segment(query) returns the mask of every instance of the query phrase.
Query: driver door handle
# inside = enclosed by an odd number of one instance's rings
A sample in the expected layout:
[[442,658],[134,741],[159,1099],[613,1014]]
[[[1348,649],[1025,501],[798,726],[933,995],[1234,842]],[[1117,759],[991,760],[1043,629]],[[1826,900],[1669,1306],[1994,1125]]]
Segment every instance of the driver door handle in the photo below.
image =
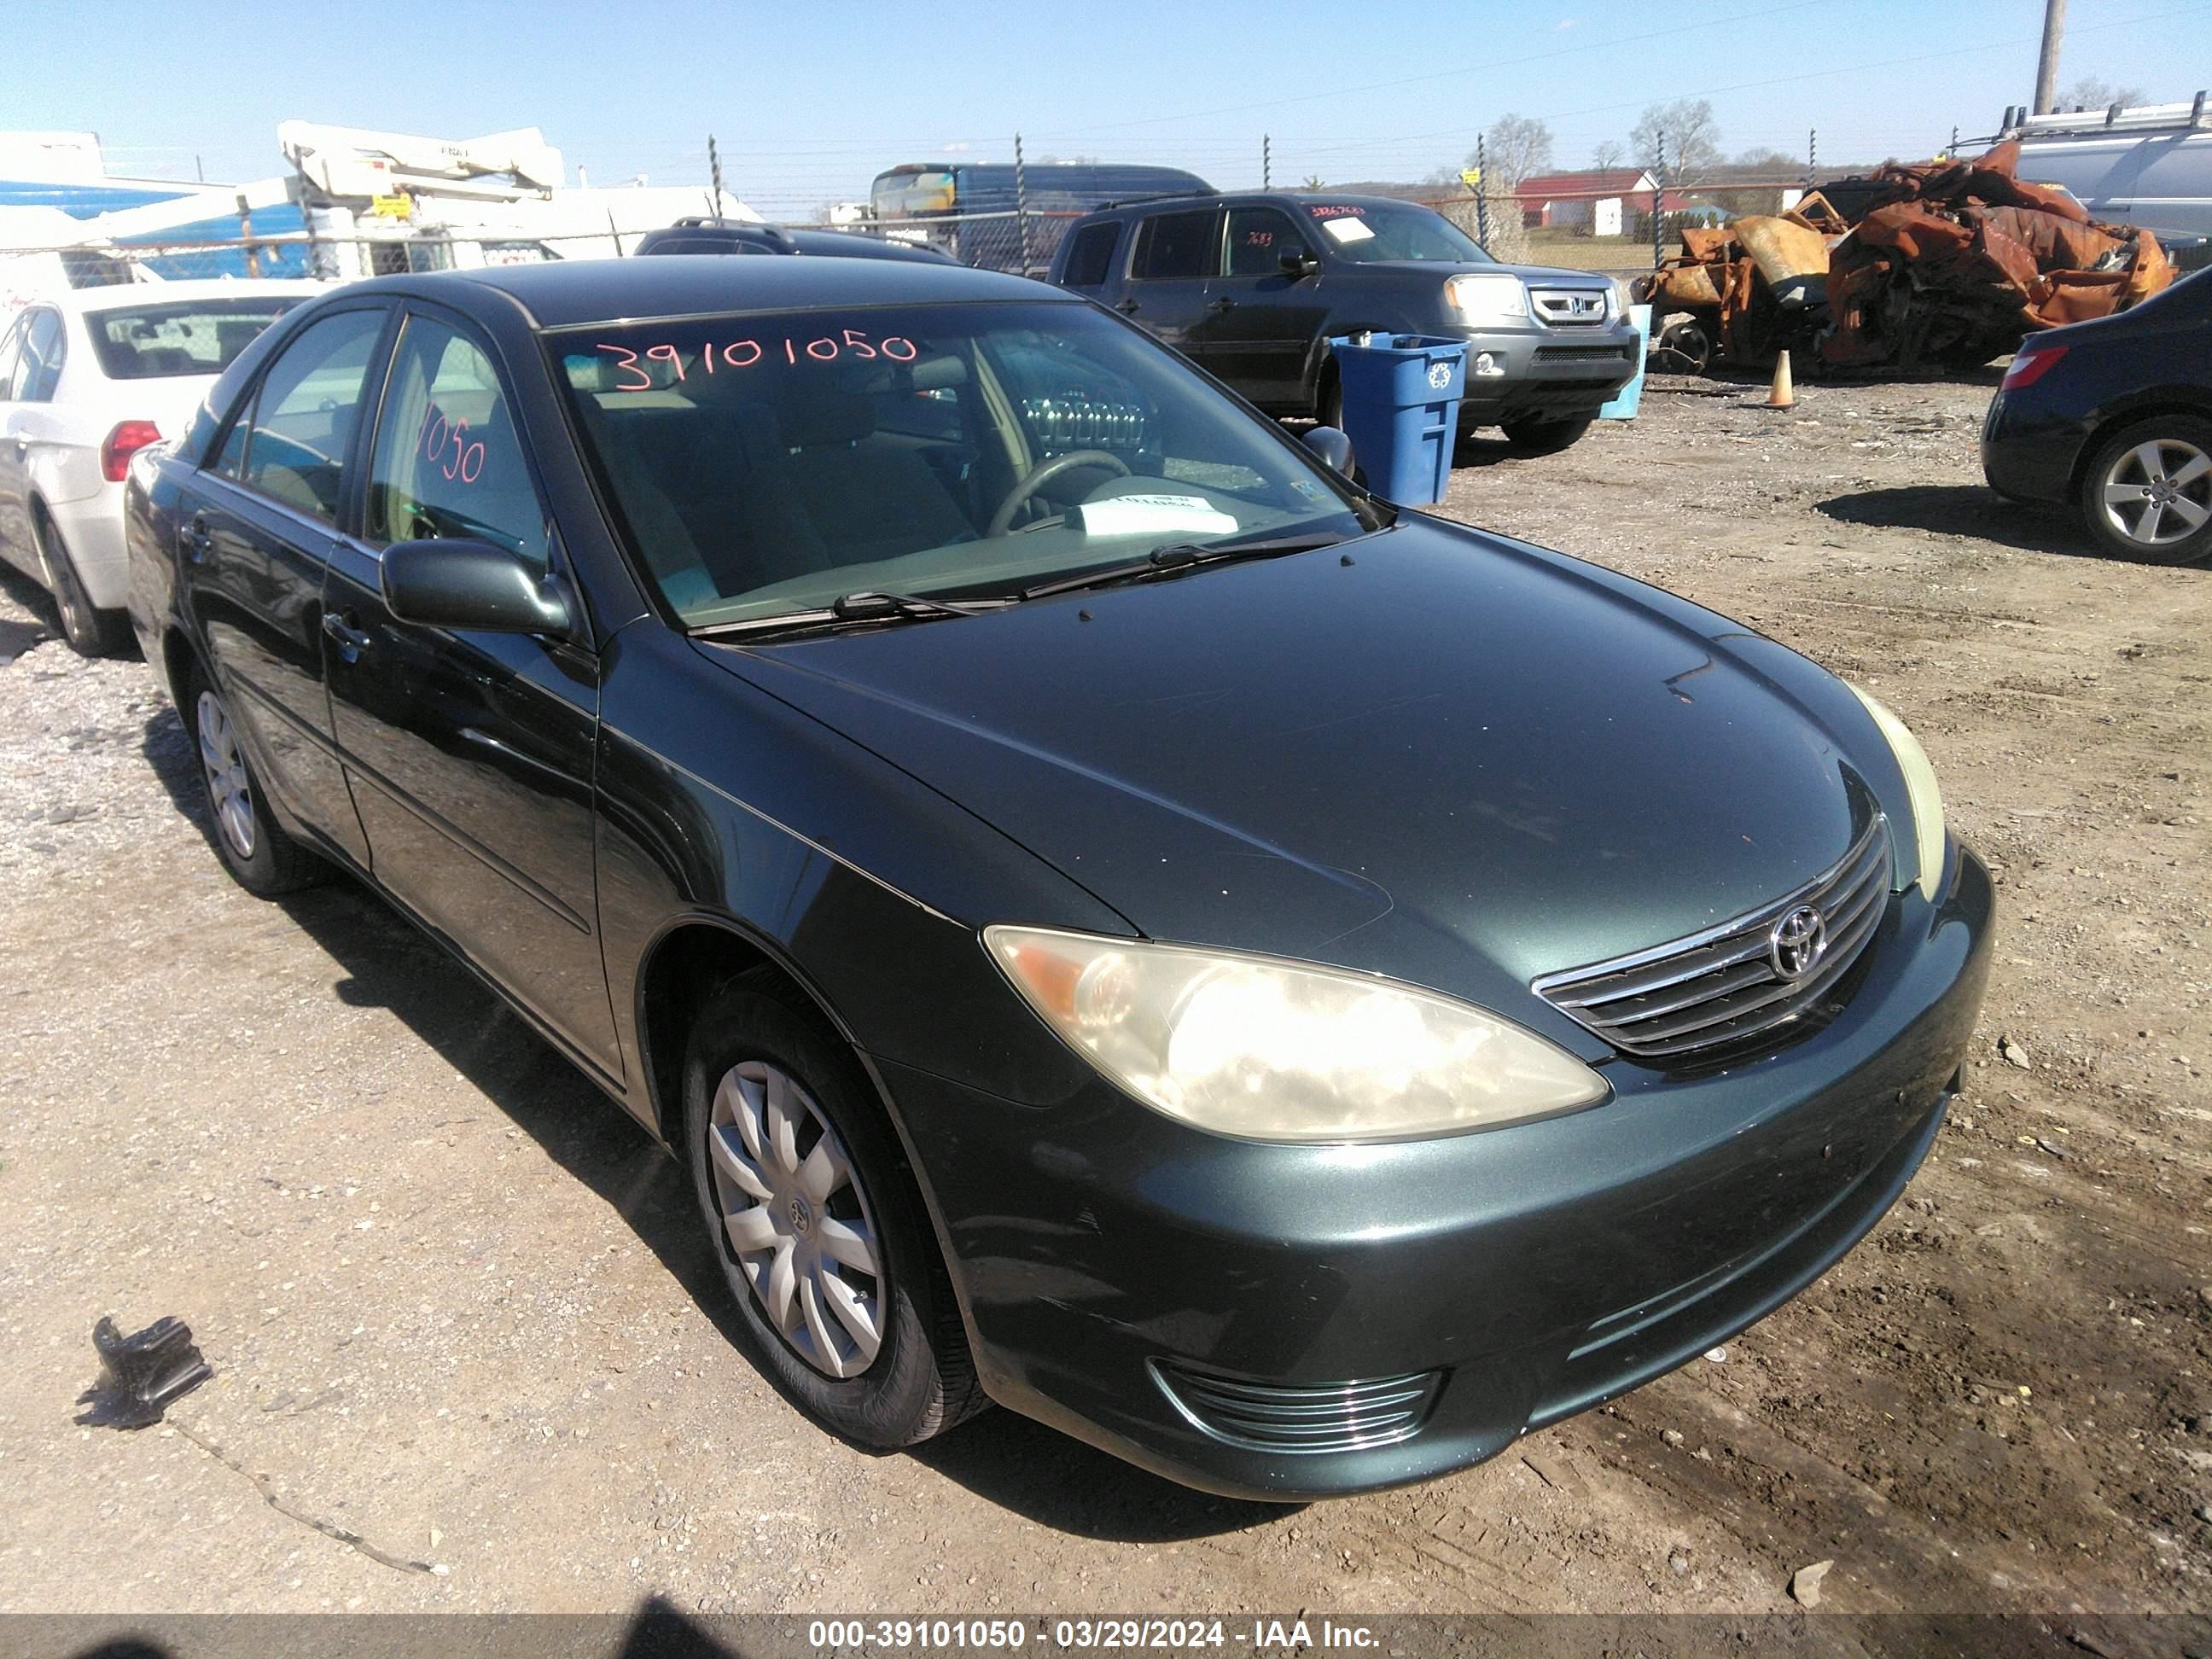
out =
[[1139,308],[1138,301],[1133,297],[1119,301],[1114,308],[1123,315],[1134,315]]
[[340,614],[325,611],[320,626],[324,634],[336,644],[347,662],[351,663],[374,642],[368,633],[353,626]]
[[1224,295],[1212,300],[1207,307],[1213,312],[1224,313],[1235,309],[1238,302],[1232,297]]

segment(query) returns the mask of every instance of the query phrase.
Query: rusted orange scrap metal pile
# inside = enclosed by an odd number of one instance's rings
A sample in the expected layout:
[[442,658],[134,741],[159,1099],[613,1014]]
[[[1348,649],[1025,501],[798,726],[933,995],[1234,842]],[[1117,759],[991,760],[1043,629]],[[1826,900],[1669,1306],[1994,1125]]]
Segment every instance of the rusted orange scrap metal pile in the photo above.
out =
[[2170,284],[2174,270],[2153,234],[2136,228],[2094,222],[2066,191],[2018,179],[2019,144],[2009,141],[1976,160],[1886,165],[1869,176],[1813,191],[1782,216],[1741,217],[1718,229],[1685,228],[1681,253],[1637,283],[1637,298],[1651,301],[1661,331],[1654,364],[1700,369],[1718,360],[1747,366],[1770,363],[1780,350],[1811,351],[1820,364],[1840,369],[1976,367],[2015,349],[2025,333],[2106,316],[2145,300]]

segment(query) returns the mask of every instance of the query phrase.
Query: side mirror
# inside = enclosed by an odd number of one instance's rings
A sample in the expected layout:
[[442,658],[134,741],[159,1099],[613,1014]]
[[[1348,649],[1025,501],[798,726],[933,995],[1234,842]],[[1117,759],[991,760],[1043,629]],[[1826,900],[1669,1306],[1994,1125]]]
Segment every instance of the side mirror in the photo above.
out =
[[1303,443],[1331,469],[1345,477],[1350,477],[1353,471],[1354,457],[1352,441],[1343,431],[1333,427],[1323,425],[1310,428],[1303,434]]
[[1283,275],[1295,281],[1316,273],[1320,270],[1319,261],[1312,253],[1302,249],[1294,249],[1283,252],[1279,258],[1279,267]]
[[381,556],[380,586],[385,603],[394,617],[404,622],[454,629],[569,636],[577,623],[565,589],[515,552],[485,541],[466,538],[433,539],[392,544]]

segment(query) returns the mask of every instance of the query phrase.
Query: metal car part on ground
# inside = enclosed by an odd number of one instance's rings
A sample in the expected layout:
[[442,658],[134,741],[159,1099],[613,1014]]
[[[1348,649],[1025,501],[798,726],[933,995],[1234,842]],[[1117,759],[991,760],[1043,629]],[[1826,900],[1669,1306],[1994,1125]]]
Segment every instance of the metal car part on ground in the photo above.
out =
[[2163,290],[2174,271],[2153,234],[2130,227],[2096,223],[2063,190],[2018,179],[2019,144],[2009,142],[1972,161],[1886,165],[1867,179],[1814,192],[1784,215],[1743,219],[1719,230],[1685,229],[1682,253],[1635,286],[1661,314],[1687,313],[1661,332],[1660,348],[1702,368],[1715,360],[1762,365],[1783,350],[1810,351],[1826,367],[1858,369],[1977,367],[2014,349],[2022,335],[2115,314]]

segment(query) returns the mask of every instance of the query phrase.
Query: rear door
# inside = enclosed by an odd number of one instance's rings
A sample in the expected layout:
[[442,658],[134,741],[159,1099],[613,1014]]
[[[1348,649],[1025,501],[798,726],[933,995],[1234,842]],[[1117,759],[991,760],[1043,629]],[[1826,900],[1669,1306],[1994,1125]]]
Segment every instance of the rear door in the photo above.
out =
[[1122,298],[1115,307],[1170,346],[1184,349],[1205,314],[1207,283],[1218,270],[1222,214],[1218,208],[1158,213],[1139,222],[1128,281]]
[[333,721],[380,884],[458,946],[611,1079],[622,1077],[598,935],[593,865],[592,758],[598,721],[599,661],[590,649],[541,636],[449,630],[401,622],[384,605],[380,573],[384,550],[397,543],[459,537],[494,542],[521,554],[541,571],[552,569],[558,552],[534,469],[492,347],[462,318],[428,305],[410,305],[386,380],[367,465],[359,532],[337,544],[325,593]]
[[365,865],[368,850],[336,755],[324,671],[322,588],[339,520],[346,469],[358,447],[367,391],[393,313],[389,305],[368,302],[323,313],[283,345],[230,416],[212,459],[185,483],[175,517],[182,603],[208,650],[225,702],[264,787],[289,813]]
[[58,441],[60,417],[52,404],[58,386],[67,344],[60,313],[50,306],[32,306],[21,316],[10,335],[15,366],[4,388],[0,388],[0,554],[18,568],[44,580],[31,524],[30,508],[35,471]]
[[1252,401],[1272,408],[1310,408],[1303,371],[1327,314],[1320,273],[1293,278],[1280,268],[1284,254],[1311,252],[1290,216],[1272,206],[1245,206],[1228,210],[1222,273],[1210,281],[1205,315],[1192,337],[1190,352],[1200,363]]

